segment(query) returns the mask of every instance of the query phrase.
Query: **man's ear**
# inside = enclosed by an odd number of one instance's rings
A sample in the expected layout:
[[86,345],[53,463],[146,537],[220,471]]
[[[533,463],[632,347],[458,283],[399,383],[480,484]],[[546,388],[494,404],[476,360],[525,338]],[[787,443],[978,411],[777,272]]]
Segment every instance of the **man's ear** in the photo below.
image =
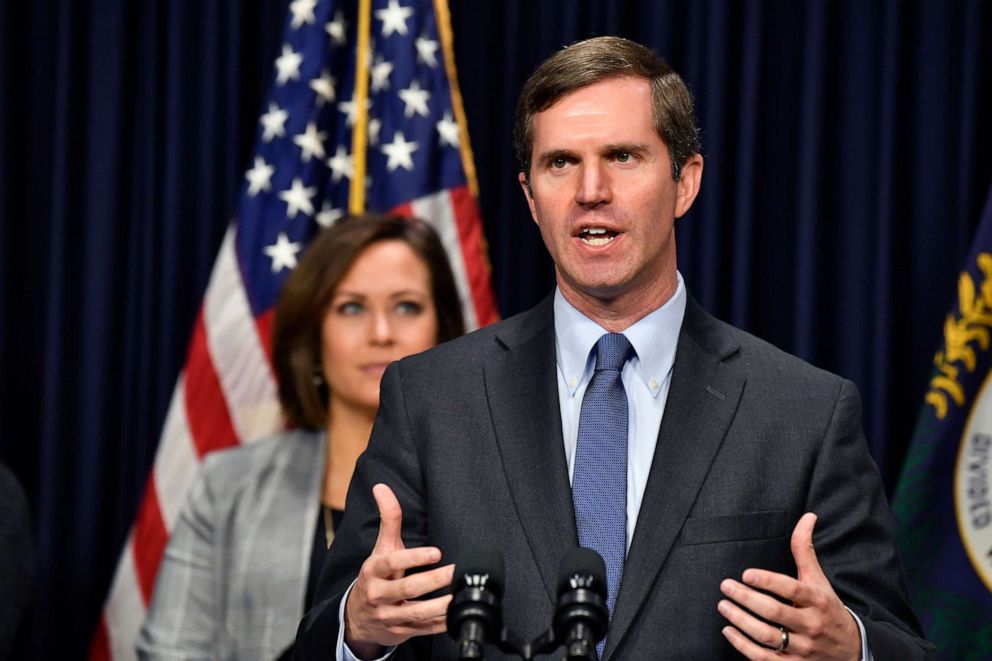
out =
[[677,190],[677,195],[675,213],[675,218],[680,218],[688,212],[700,190],[703,167],[703,157],[699,154],[693,154],[687,158],[681,169],[681,175],[679,180],[676,184]]
[[534,220],[536,224],[538,222],[535,202],[533,196],[533,190],[525,172],[522,171],[518,173],[518,179]]

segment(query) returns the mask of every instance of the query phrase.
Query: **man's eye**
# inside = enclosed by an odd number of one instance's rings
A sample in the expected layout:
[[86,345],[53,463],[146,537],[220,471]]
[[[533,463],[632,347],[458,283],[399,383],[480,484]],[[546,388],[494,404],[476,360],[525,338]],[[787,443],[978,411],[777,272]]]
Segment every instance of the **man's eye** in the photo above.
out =
[[563,157],[558,157],[551,160],[551,168],[559,169],[564,168],[567,164],[567,160]]
[[621,163],[627,163],[632,159],[632,155],[628,152],[619,152],[615,157],[616,160]]

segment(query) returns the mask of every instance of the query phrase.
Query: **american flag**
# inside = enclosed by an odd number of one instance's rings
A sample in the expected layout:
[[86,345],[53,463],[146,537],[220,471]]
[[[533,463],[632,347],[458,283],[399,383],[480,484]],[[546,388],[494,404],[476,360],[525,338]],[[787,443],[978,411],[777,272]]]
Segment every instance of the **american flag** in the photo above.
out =
[[90,659],[131,659],[167,539],[205,453],[272,434],[283,426],[269,352],[273,305],[281,285],[312,236],[351,210],[393,211],[421,217],[434,226],[447,250],[462,298],[467,326],[475,327],[495,321],[497,313],[489,281],[472,159],[454,68],[450,22],[445,0],[292,0],[255,147],[240,194],[237,217],[225,235],[194,328],[185,366],[177,380],[150,476],[135,521],[128,535],[90,651]]

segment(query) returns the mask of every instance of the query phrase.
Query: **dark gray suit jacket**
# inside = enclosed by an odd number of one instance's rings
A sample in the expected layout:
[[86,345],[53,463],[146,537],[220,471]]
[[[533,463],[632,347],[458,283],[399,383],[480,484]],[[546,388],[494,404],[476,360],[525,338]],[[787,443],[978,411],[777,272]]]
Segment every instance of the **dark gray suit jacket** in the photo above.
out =
[[[819,514],[814,541],[820,562],[842,601],[862,618],[876,660],[931,658],[934,654],[908,604],[884,494],[861,429],[859,395],[851,383],[809,365],[706,314],[690,297],[679,340],[670,391],[644,496],[628,555],[604,658],[697,659],[740,658],[719,632],[726,623],[716,610],[721,578],[738,576],[749,566],[796,575],[788,543],[793,526],[806,510]],[[304,619],[297,638],[297,659],[327,659],[335,647],[340,599],[374,545],[379,522],[370,487],[384,481],[395,491],[404,510],[404,538],[408,546],[436,545],[451,563],[466,542],[490,543],[502,550],[506,561],[505,621],[518,634],[533,637],[550,624],[560,558],[578,542],[562,438],[556,375],[552,297],[532,310],[394,365],[384,375],[379,413],[367,451],[360,460],[350,489],[341,536],[328,557],[317,593],[317,605]],[[445,635],[413,640],[398,650],[400,657],[454,658],[454,645]],[[486,658],[502,658],[493,648]]]

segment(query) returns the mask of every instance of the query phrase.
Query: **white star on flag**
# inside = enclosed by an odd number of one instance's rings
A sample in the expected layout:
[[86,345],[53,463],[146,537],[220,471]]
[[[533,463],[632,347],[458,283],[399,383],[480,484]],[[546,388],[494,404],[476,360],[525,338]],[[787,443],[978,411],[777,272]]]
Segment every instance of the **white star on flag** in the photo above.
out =
[[276,137],[281,137],[285,135],[285,123],[288,117],[288,113],[280,108],[274,103],[269,103],[268,112],[261,116],[260,121],[264,128],[262,139],[267,143]]
[[295,0],[290,4],[289,9],[293,16],[291,27],[297,29],[305,24],[314,24],[316,20],[314,10],[318,0]]
[[326,138],[326,132],[318,131],[315,122],[309,122],[304,133],[294,136],[293,142],[300,147],[302,151],[301,158],[304,162],[308,162],[313,156],[321,159],[325,157],[325,149],[322,141]]
[[277,238],[277,242],[264,248],[265,254],[271,258],[272,262],[271,268],[274,274],[285,268],[294,269],[297,264],[296,254],[300,251],[301,247],[300,243],[289,241],[286,233],[280,232]]
[[305,187],[301,179],[294,177],[290,189],[283,191],[279,193],[279,198],[287,203],[287,218],[291,220],[295,218],[301,211],[308,216],[312,215],[314,211],[311,199],[317,192],[316,187]]
[[412,158],[412,153],[418,149],[418,144],[415,142],[407,142],[401,130],[394,133],[394,142],[382,145],[381,151],[388,156],[387,166],[387,170],[391,172],[396,170],[398,166],[411,171],[414,169]]
[[415,40],[415,45],[418,55],[418,61],[434,69],[437,65],[436,52],[439,46],[437,41],[432,40],[425,37],[420,37]]
[[303,59],[302,55],[293,51],[290,45],[284,44],[282,48],[282,54],[276,59],[275,65],[278,70],[277,80],[277,84],[281,86],[290,80],[299,80],[300,76],[299,68]]
[[324,68],[320,77],[312,79],[309,84],[310,88],[317,94],[316,100],[318,107],[322,107],[325,102],[330,102],[334,101],[336,96],[335,89],[335,80],[330,74],[328,70]]
[[421,89],[418,81],[414,79],[409,88],[400,90],[398,94],[405,104],[404,115],[408,118],[412,117],[416,114],[426,117],[430,115],[427,103],[430,98],[430,93],[426,90]]
[[398,0],[389,0],[388,8],[374,11],[376,19],[382,20],[382,36],[387,37],[394,33],[398,33],[405,36],[408,32],[406,21],[413,13],[413,9],[406,6],[400,6]]
[[339,145],[334,156],[328,159],[327,164],[332,172],[332,182],[339,182],[343,175],[350,180],[353,175],[353,157],[347,154],[344,146]]
[[372,65],[371,70],[371,91],[373,94],[383,90],[390,89],[389,77],[395,67],[392,63],[380,58],[377,62]]
[[320,212],[316,215],[315,220],[321,227],[326,228],[332,225],[345,215],[344,211],[340,209],[333,209],[329,201],[325,201]]
[[458,147],[460,138],[458,124],[452,120],[450,112],[446,112],[442,119],[437,122],[436,126],[439,136],[439,144],[443,147],[445,146]]
[[346,44],[346,23],[341,10],[337,10],[334,16],[334,20],[325,24],[325,30],[330,37],[334,46],[342,46]]
[[[354,127],[357,117],[357,105],[353,100],[349,100],[338,103],[339,110],[346,115],[346,122],[349,127]],[[366,98],[366,110],[368,111],[371,107],[371,100]]]
[[266,163],[262,157],[256,156],[254,160],[254,166],[246,172],[246,178],[249,182],[248,195],[252,197],[256,196],[260,191],[271,191],[271,178],[274,173],[274,167]]

